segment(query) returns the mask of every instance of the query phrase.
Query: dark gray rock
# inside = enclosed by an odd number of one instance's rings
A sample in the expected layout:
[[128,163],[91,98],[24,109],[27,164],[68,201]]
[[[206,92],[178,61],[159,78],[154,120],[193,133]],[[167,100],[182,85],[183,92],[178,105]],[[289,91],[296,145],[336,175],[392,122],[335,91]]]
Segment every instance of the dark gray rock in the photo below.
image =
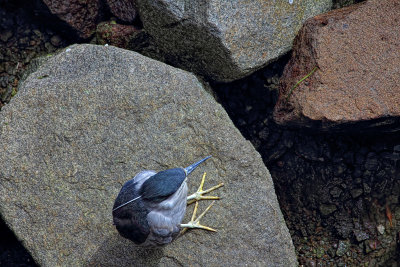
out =
[[[25,80],[11,103],[3,108],[0,120],[0,211],[4,219],[41,266],[80,266],[84,265],[105,266],[245,266],[295,266],[297,262],[290,236],[277,202],[271,177],[255,149],[242,137],[220,105],[208,94],[195,76],[132,52],[109,46],[75,45],[50,58]],[[147,249],[135,247],[133,243],[119,236],[112,224],[111,209],[115,198],[124,182],[143,169],[161,170],[172,167],[185,166],[208,154],[214,155],[212,159],[195,171],[188,182],[191,191],[198,187],[203,171],[207,171],[206,187],[225,181],[225,186],[215,193],[222,197],[203,219],[202,223],[216,228],[218,232],[191,231],[162,249]],[[185,220],[189,219],[193,207],[189,207]],[[209,203],[204,202],[199,206],[202,211]]]
[[329,10],[332,4],[332,0],[310,1],[263,1],[198,1],[138,0],[139,13],[145,29],[154,39],[167,58],[174,64],[180,67],[211,78],[218,81],[229,81],[241,78],[259,69],[290,50],[292,46],[292,42],[298,30],[306,19]]

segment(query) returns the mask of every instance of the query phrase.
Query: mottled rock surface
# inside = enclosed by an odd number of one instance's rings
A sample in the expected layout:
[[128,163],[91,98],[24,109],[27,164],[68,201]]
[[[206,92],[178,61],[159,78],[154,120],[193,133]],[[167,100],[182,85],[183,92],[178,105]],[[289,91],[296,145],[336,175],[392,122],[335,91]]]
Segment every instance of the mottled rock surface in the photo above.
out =
[[146,31],[135,26],[131,25],[120,24],[114,21],[106,21],[98,24],[96,31],[96,44],[105,45],[112,45],[121,48],[132,50],[147,56],[153,59],[160,61],[165,61],[165,59],[155,43],[153,39]]
[[111,13],[119,19],[127,23],[132,23],[135,19],[137,15],[136,0],[106,0],[107,6],[108,6]]
[[81,38],[88,38],[94,33],[99,15],[100,3],[98,0],[88,0],[84,1],[80,0],[68,0],[64,1],[60,0],[42,0],[47,6],[52,14],[58,16],[61,20],[65,22],[75,30]]
[[141,19],[146,30],[152,35],[170,63],[218,81],[231,81],[245,76],[255,71],[290,50],[292,45],[292,41],[305,19],[329,10],[332,4],[331,0],[315,1],[310,0],[304,1],[247,1],[198,1],[138,0],[138,5]]
[[126,49],[130,47],[130,43],[134,42],[134,40],[138,39],[143,34],[141,30],[132,25],[128,25],[118,24],[113,21],[108,21],[106,22],[102,22],[97,25],[96,34],[98,44],[107,44],[115,46]]
[[[276,198],[271,177],[255,149],[240,134],[221,107],[205,90],[195,76],[132,52],[109,46],[76,45],[51,58],[25,80],[11,103],[2,109],[0,121],[0,211],[6,222],[23,242],[38,263],[43,266],[78,266],[88,264],[98,266],[223,266],[295,266],[296,262],[293,246]],[[191,192],[197,188],[203,171],[207,171],[206,187],[222,181],[226,185],[217,192],[222,198],[202,220],[203,224],[215,227],[219,232],[191,231],[164,248],[155,250],[137,248],[131,242],[120,237],[112,225],[111,211],[114,199],[123,183],[141,169],[163,170],[170,167],[184,166],[210,153],[214,157],[197,170],[189,181]],[[201,203],[202,211],[208,203]]]
[[[399,33],[400,25],[400,2],[396,0],[380,1],[375,0],[363,3],[317,16],[307,21],[295,39],[293,57],[286,67],[281,82],[279,101],[276,106],[274,117],[279,124],[326,129],[344,128],[358,130],[364,128],[389,128],[393,130],[400,125],[400,70],[400,37]],[[309,73],[315,66],[319,69],[295,88],[288,98],[289,93],[295,84]]]

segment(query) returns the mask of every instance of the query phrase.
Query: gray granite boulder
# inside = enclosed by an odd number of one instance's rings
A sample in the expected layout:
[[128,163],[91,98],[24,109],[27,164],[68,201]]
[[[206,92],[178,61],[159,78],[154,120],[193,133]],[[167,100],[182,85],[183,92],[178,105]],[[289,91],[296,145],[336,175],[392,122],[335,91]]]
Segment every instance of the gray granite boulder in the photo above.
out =
[[290,1],[286,0],[272,1],[218,1],[204,1],[138,0],[139,13],[145,29],[155,40],[169,62],[180,67],[211,78],[218,81],[231,81],[245,76],[259,69],[291,49],[293,39],[304,21],[310,17],[329,10],[332,4],[332,0],[322,0]]
[[[23,82],[17,96],[2,110],[0,120],[0,211],[6,222],[32,254],[37,263],[43,266],[243,266],[295,266],[297,263],[292,242],[277,201],[272,180],[258,153],[233,125],[225,111],[206,91],[194,75],[129,51],[110,46],[74,45],[49,59]],[[219,230],[215,233],[195,230],[188,232],[169,245],[159,249],[148,249],[137,247],[131,242],[119,236],[112,224],[111,209],[115,198],[124,182],[143,169],[161,170],[172,167],[185,166],[210,153],[214,157],[194,171],[188,182],[191,192],[197,188],[203,172],[207,170],[206,188],[223,181],[226,185],[214,193],[222,197],[201,222]],[[189,220],[193,207],[189,207],[184,221]],[[200,206],[201,211],[210,203],[203,201]]]

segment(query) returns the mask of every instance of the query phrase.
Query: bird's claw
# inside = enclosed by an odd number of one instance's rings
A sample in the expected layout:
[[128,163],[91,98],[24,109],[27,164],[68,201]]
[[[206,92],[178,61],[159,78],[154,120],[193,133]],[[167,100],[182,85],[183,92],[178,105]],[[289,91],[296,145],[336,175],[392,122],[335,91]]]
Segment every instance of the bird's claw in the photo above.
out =
[[[202,180],[198,189],[195,193],[187,197],[187,205],[191,204],[195,201],[195,205],[192,217],[190,221],[186,224],[181,224],[181,227],[184,228],[181,232],[182,235],[185,232],[189,229],[202,229],[215,232],[217,231],[214,229],[200,224],[200,220],[213,205],[216,202],[214,201],[220,199],[219,197],[215,196],[202,196],[223,186],[225,184],[221,183],[207,190],[203,190],[204,182],[205,182],[206,172],[204,172],[202,179]],[[198,201],[201,200],[215,200],[205,209],[206,210],[202,213],[195,219],[197,213],[198,205]]]
[[188,230],[189,229],[202,229],[215,232],[217,231],[214,229],[200,224],[200,220],[205,214],[213,205],[215,202],[214,200],[206,209],[206,210],[195,219],[198,207],[198,203],[196,200],[195,206],[191,220],[186,224],[181,224],[181,227],[184,228],[181,232],[180,234],[182,234]]
[[225,183],[221,183],[209,189],[205,190],[203,190],[203,186],[205,181],[206,173],[205,171],[204,173],[200,185],[197,191],[191,195],[187,197],[187,203],[188,205],[198,201],[201,200],[215,200],[220,199],[219,197],[215,196],[202,196],[223,186],[224,184]]

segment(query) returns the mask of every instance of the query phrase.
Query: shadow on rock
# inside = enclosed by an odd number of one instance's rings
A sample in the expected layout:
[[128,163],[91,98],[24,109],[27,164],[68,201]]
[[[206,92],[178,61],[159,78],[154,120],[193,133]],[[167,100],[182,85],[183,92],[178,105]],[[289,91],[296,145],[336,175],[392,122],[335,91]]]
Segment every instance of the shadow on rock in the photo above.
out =
[[164,257],[163,248],[149,248],[136,246],[132,241],[126,240],[120,237],[116,232],[105,240],[94,254],[84,266],[159,266],[161,259]]

